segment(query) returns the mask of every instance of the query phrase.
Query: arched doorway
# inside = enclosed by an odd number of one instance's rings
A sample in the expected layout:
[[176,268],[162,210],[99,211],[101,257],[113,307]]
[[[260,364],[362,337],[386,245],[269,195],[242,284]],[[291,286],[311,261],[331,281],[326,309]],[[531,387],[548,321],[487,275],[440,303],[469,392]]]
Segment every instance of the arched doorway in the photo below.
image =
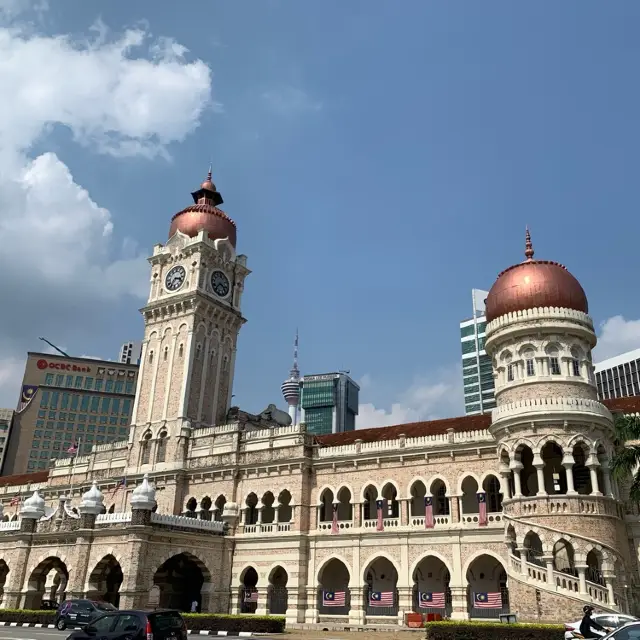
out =
[[443,561],[433,556],[427,556],[420,561],[413,572],[413,612],[444,617],[450,616],[452,611],[452,605],[451,592],[449,587],[450,579],[450,573]]
[[468,613],[470,618],[493,619],[498,618],[500,614],[509,613],[509,594],[507,584],[507,575],[503,565],[498,559],[490,555],[483,554],[473,560],[467,570]]
[[255,613],[258,603],[258,593],[257,589],[258,575],[256,569],[252,567],[248,567],[242,574],[241,579],[242,586],[240,590],[240,613]]
[[270,614],[277,615],[282,615],[286,614],[288,603],[288,591],[287,589],[288,575],[284,568],[279,566],[274,568],[269,577],[268,598],[268,610]]
[[4,560],[0,560],[0,603],[2,603],[4,599],[4,589],[9,572],[9,568],[7,564]]
[[397,581],[398,577],[397,570],[390,560],[384,557],[377,557],[369,566],[365,573],[365,610],[367,616],[396,616],[398,612]]
[[348,615],[350,610],[350,592],[349,588],[350,576],[349,571],[344,563],[340,560],[336,558],[332,558],[322,567],[318,575],[318,612],[322,615]]
[[64,599],[69,576],[68,570],[64,562],[56,557],[49,557],[39,563],[30,574],[28,581],[28,591],[25,600],[25,609],[40,609],[42,599],[53,600],[59,603]]
[[202,611],[202,595],[203,585],[211,581],[210,573],[202,561],[188,553],[182,553],[171,557],[159,567],[154,576],[153,581],[154,585],[159,587],[160,593],[159,607],[177,609],[184,612],[191,611],[193,601],[197,602],[197,610]]
[[123,575],[121,567],[119,563],[114,556],[109,554],[99,562],[91,573],[89,579],[89,584],[90,592],[88,596],[104,602],[109,602],[118,608],[120,596],[119,590],[123,581]]

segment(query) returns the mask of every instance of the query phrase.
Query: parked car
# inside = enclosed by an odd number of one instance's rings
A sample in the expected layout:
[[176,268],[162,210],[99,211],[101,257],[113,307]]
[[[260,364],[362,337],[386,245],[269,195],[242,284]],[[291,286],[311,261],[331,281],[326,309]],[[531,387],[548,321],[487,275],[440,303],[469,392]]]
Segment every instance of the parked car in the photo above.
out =
[[[629,615],[605,613],[596,613],[592,615],[592,620],[609,630],[602,632],[596,631],[592,632],[600,637],[606,637],[610,630],[616,629],[630,622],[638,621],[638,618]],[[565,624],[565,640],[578,640],[584,637],[579,632],[581,621],[577,621],[569,624]]]
[[57,609],[58,607],[58,602],[54,600],[42,600],[41,602],[40,609],[43,610],[48,610]]
[[87,624],[97,617],[105,612],[118,611],[115,607],[109,603],[85,599],[77,599],[73,600],[66,600],[60,605],[56,613],[54,624],[59,630],[63,630],[69,627],[79,627]]
[[613,631],[605,637],[605,640],[640,640],[640,622],[631,622]]
[[66,640],[188,640],[186,624],[180,613],[173,610],[140,611],[136,610],[122,611],[115,611],[102,614],[80,629],[73,631]]

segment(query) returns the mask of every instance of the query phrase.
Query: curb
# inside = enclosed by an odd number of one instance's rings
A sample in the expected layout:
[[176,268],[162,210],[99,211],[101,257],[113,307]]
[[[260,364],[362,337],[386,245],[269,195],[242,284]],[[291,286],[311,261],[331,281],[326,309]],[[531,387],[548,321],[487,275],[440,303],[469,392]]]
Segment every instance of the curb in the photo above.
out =
[[33,623],[28,623],[8,622],[4,621],[0,622],[0,626],[19,627],[41,628],[45,628],[54,629],[56,628],[54,624]]

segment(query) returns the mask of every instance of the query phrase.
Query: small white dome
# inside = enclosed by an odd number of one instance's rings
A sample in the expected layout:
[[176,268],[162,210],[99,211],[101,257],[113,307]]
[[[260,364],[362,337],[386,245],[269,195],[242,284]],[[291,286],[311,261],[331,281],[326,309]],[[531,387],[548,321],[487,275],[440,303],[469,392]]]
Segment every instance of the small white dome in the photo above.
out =
[[97,484],[94,480],[90,489],[83,494],[81,503],[79,507],[80,513],[84,513],[98,515],[103,512],[104,502],[104,496],[97,486]]
[[145,474],[143,478],[143,482],[132,492],[131,505],[133,509],[146,510],[152,510],[156,504],[155,494],[156,496],[156,489],[148,480],[148,474]]
[[25,500],[20,510],[21,517],[28,519],[39,519],[45,515],[45,501],[39,494],[37,490],[35,490],[32,496]]

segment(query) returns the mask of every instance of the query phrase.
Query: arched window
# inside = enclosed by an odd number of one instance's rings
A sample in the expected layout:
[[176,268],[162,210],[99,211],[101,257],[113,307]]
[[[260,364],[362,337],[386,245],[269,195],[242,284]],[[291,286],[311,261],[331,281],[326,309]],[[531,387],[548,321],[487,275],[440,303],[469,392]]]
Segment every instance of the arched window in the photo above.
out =
[[151,351],[150,349],[148,361],[150,365],[151,364],[153,363],[153,357],[154,353],[152,349]]
[[184,353],[184,345],[181,343],[179,346],[179,357],[182,358]]
[[196,359],[200,359],[202,350],[202,346],[199,342],[196,346],[196,350],[195,357]]
[[167,347],[169,346],[165,346],[163,354],[163,360],[166,361],[167,361],[169,348]]
[[549,371],[551,375],[560,375],[561,373],[560,365],[559,360],[559,353],[557,347],[551,347],[547,349],[549,361]]
[[144,436],[142,441],[141,448],[141,465],[149,464],[150,460],[151,446],[151,433],[147,432]]
[[535,376],[535,368],[534,351],[531,349],[529,349],[524,352],[524,356],[526,369],[526,373],[527,377]]
[[159,438],[157,443],[156,462],[160,463],[161,462],[165,462],[166,458],[167,438],[167,432],[164,431],[160,433]]
[[581,375],[580,370],[580,364],[581,354],[579,350],[575,347],[571,349],[571,357],[572,375],[578,377]]
[[507,367],[507,380],[511,383],[514,379],[514,367],[513,363],[509,363]]

